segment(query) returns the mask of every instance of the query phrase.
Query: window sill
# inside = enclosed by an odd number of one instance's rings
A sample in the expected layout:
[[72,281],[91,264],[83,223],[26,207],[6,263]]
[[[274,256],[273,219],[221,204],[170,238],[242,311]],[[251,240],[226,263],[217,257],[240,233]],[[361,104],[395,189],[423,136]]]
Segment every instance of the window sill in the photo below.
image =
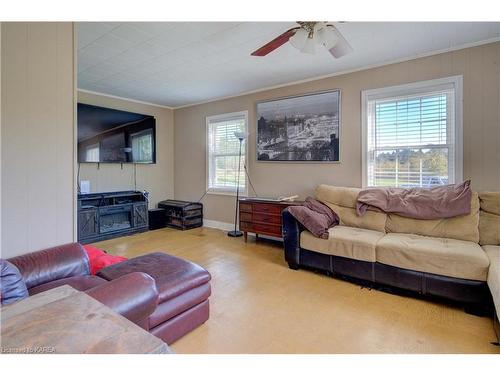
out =
[[[207,194],[216,195],[231,196],[235,197],[236,195],[236,191],[232,191],[216,190],[209,190],[208,189]],[[249,194],[245,191],[240,191],[239,196],[242,197],[247,197],[248,195]]]

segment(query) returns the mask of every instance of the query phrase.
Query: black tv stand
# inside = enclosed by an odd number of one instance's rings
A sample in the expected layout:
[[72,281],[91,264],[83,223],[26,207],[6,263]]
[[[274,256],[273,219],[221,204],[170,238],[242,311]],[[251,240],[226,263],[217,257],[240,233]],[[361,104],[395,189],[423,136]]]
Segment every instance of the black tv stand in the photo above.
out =
[[78,194],[78,241],[84,244],[137,233],[148,230],[148,193],[136,191],[119,191],[115,192],[111,192],[84,194]]

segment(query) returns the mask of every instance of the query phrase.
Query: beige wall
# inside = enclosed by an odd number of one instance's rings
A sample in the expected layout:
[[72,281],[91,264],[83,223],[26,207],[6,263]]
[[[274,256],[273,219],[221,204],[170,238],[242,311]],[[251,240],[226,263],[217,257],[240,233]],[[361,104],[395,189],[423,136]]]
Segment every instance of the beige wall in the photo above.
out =
[[73,241],[74,234],[74,133],[73,27],[71,23],[5,23],[1,24],[1,67],[2,71],[1,92],[1,154],[2,166],[1,173],[2,257],[9,257],[50,246]]
[[[361,186],[361,90],[377,88],[455,75],[463,75],[464,91],[463,121],[464,147],[464,178],[471,178],[475,190],[500,190],[500,42],[446,53],[352,73],[285,87],[175,110],[175,199],[198,199],[205,190],[206,163],[205,128],[205,116],[245,110],[249,110],[249,172],[256,190],[260,196],[274,196],[286,194],[299,194],[301,198],[311,195],[315,186],[320,183],[348,186]],[[330,89],[338,88],[342,90],[341,164],[296,164],[256,162],[255,147],[256,101]],[[206,219],[228,222],[233,221],[234,197],[209,195],[204,199]]]
[[[174,134],[173,111],[167,108],[155,106],[79,91],[78,96],[78,101],[83,103],[151,115],[156,118],[156,133],[157,159],[156,164],[145,165],[137,164],[136,169],[137,190],[146,190],[150,192],[150,208],[154,207],[157,202],[174,196]],[[123,190],[134,190],[134,166],[130,164],[123,164],[123,170],[120,164],[104,164],[80,163],[80,180],[90,180],[91,192],[99,192]]]

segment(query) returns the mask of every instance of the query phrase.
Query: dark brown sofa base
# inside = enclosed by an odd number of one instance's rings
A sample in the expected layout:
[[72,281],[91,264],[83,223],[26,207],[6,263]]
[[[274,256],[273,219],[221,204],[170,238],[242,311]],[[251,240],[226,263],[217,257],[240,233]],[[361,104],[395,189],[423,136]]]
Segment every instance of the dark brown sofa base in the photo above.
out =
[[373,288],[394,293],[441,299],[445,301],[457,303],[465,307],[466,311],[475,315],[489,315],[493,307],[492,298],[486,282],[443,276],[399,268],[375,262],[362,261],[315,252],[300,247],[300,234],[305,228],[285,209],[282,214],[282,225],[285,259],[291,269],[307,268],[317,270]]
[[408,296],[416,296],[438,300],[442,302],[451,302],[465,307],[465,311],[472,314],[481,316],[490,315],[492,307],[491,295],[485,282],[442,276],[395,267],[375,262],[368,262],[324,254],[300,248],[299,263],[289,263],[290,268],[295,270],[302,268],[319,271],[367,287],[391,293]]

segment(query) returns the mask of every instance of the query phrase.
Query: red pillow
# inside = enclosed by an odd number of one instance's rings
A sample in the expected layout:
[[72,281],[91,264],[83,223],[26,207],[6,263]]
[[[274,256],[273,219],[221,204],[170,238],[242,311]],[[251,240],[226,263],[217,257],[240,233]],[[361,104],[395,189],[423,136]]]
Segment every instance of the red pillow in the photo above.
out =
[[105,254],[95,259],[93,263],[91,263],[91,273],[95,275],[98,272],[103,268],[118,263],[128,260],[128,258],[121,256],[115,256],[107,254]]
[[83,245],[83,247],[86,252],[88,256],[90,261],[91,261],[105,254],[107,254],[102,250],[97,248],[90,245]]
[[110,255],[99,249],[90,245],[83,245],[84,248],[89,258],[91,275],[94,275],[100,270],[105,267],[113,264],[122,262],[128,259],[126,257]]

